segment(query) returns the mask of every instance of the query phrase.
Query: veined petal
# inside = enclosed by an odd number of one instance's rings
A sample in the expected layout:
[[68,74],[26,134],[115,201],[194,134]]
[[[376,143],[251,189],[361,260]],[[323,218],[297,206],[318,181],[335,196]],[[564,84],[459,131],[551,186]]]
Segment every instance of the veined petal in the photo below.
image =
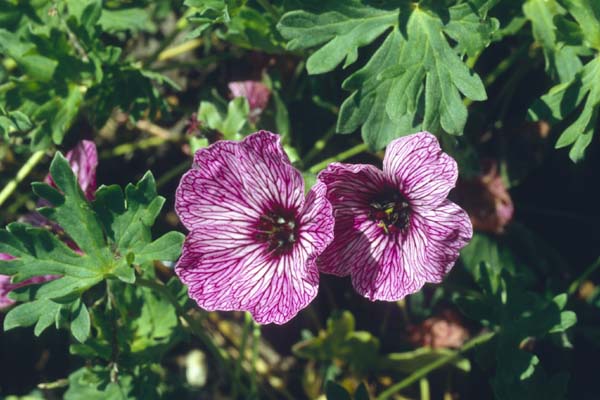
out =
[[416,209],[431,209],[439,205],[447,196],[449,192],[455,185],[458,175],[458,168],[454,159],[442,151],[436,137],[428,132],[421,132],[416,134],[402,137],[394,140],[387,147],[383,165],[383,170],[388,180],[394,184],[409,201],[411,206]]
[[420,273],[427,282],[440,282],[453,266],[459,255],[460,250],[471,240],[473,233],[473,228],[468,214],[461,208],[449,200],[444,200],[441,205],[434,209],[421,211],[414,216],[411,231],[415,244],[415,251],[423,261]]
[[221,141],[197,152],[194,158],[194,169],[186,173],[182,179],[176,193],[176,210],[183,224],[191,230],[205,223],[211,223],[216,219],[235,221],[254,221],[265,209],[275,204],[288,209],[300,209],[304,202],[304,183],[300,172],[292,166],[282,149],[278,135],[265,131],[261,131],[247,137],[242,142]]
[[318,287],[318,273],[313,257],[301,246],[296,246],[291,253],[275,257],[263,243],[257,243],[253,238],[251,232],[229,225],[218,225],[211,227],[199,227],[189,234],[184,244],[183,255],[176,266],[176,271],[182,282],[188,285],[189,295],[203,308],[209,310],[245,310],[250,312],[258,323],[285,323],[311,302],[316,295]]
[[468,243],[472,236],[472,225],[466,212],[446,199],[440,206],[433,210],[424,211],[411,217],[410,226],[407,232],[393,235],[382,236],[375,240],[368,240],[368,233],[362,238],[370,245],[362,244],[366,250],[363,256],[353,264],[352,281],[357,292],[372,300],[396,301],[419,290],[426,282],[439,283],[450,270],[458,257],[460,249]]
[[331,163],[328,168],[319,174],[319,178],[327,187],[327,196],[332,205],[335,219],[334,240],[318,259],[319,268],[322,272],[342,276],[348,275],[351,271],[355,260],[368,249],[368,240],[363,240],[365,230],[372,226],[373,222],[368,220],[369,212],[369,203],[374,195],[380,191],[385,185],[382,171],[370,165],[356,165],[337,163]]
[[[421,289],[424,282],[412,266],[408,264],[407,260],[411,255],[410,243],[402,233],[390,235],[378,235],[376,240],[368,240],[368,250],[354,263],[351,274],[353,286],[357,292],[370,300],[396,301]],[[362,240],[367,240],[365,235]],[[374,226],[372,230],[378,230]]]
[[311,255],[322,253],[325,249],[332,241],[334,237],[334,225],[333,212],[331,204],[327,199],[327,186],[318,179],[309,192],[303,209],[301,212],[299,233],[300,237],[298,245],[302,246],[307,253]]

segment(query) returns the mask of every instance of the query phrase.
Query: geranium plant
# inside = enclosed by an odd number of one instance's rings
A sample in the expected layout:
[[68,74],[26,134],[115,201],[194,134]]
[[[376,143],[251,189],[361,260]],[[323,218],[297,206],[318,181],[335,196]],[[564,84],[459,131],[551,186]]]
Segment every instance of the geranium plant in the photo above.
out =
[[0,397],[12,399],[368,399],[534,399],[597,398],[600,394],[593,371],[599,347],[598,234],[598,115],[600,104],[600,2],[589,0],[397,0],[157,0],[5,0],[0,9]]

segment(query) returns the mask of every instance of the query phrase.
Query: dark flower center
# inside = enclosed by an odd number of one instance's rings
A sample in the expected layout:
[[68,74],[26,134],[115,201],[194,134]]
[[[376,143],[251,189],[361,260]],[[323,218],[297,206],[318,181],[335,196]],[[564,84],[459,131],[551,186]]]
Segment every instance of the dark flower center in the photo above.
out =
[[369,216],[371,220],[375,221],[379,227],[381,227],[385,234],[394,233],[398,231],[402,231],[409,227],[410,219],[410,206],[407,200],[399,192],[390,190],[382,193],[373,198],[369,204],[370,208]]
[[256,229],[256,238],[261,241],[267,243],[269,251],[273,251],[277,255],[290,252],[298,237],[298,224],[296,218],[296,214],[294,210],[287,210],[276,206],[273,210],[265,212],[259,219]]

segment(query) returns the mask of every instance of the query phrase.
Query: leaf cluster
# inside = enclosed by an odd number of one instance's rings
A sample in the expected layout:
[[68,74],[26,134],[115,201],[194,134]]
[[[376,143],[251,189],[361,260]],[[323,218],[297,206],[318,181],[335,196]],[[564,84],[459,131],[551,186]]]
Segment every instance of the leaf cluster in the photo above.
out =
[[81,113],[93,104],[93,112],[89,113],[88,119],[95,127],[101,127],[115,107],[120,108],[136,120],[146,113],[153,115],[168,108],[154,85],[166,83],[161,75],[147,70],[138,63],[134,63],[123,54],[121,42],[134,34],[157,29],[151,19],[154,7],[139,1],[129,4],[112,2],[110,6],[99,0],[71,0],[58,2],[46,0],[33,2],[7,1],[0,9],[0,19],[3,23],[0,29],[0,56],[2,63],[0,70],[0,136],[16,145],[29,144],[32,149],[41,149],[60,142]]
[[345,69],[358,60],[358,49],[372,44],[376,49],[365,65],[346,78],[342,87],[351,93],[342,105],[338,117],[337,132],[350,133],[362,126],[363,140],[373,148],[380,149],[396,137],[421,130],[462,134],[467,118],[467,110],[461,95],[471,100],[484,100],[488,97],[480,77],[465,64],[464,56],[474,57],[489,44],[499,21],[486,17],[491,2],[471,2],[457,4],[446,9],[432,3],[404,3],[398,7],[379,8],[357,0],[327,2],[311,11],[305,9],[290,11],[283,16],[278,25],[280,32],[288,42],[287,49],[294,51],[312,48],[318,49],[308,57],[306,66],[309,74],[319,74],[331,71],[342,63]]

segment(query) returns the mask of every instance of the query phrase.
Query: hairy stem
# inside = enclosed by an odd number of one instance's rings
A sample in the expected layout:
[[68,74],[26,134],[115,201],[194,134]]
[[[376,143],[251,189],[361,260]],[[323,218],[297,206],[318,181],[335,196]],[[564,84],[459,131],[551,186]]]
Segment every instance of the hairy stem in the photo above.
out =
[[423,378],[433,371],[450,363],[463,354],[474,348],[487,342],[495,336],[496,332],[489,332],[474,338],[468,342],[458,351],[450,355],[440,358],[425,366],[419,369],[403,380],[384,391],[377,397],[377,400],[384,400],[389,398],[397,392],[409,386]]
[[43,150],[39,150],[34,152],[26,162],[20,169],[17,173],[15,177],[7,183],[0,193],[0,205],[2,205],[11,195],[17,187],[20,182],[26,178],[33,169],[42,159],[45,153]]

